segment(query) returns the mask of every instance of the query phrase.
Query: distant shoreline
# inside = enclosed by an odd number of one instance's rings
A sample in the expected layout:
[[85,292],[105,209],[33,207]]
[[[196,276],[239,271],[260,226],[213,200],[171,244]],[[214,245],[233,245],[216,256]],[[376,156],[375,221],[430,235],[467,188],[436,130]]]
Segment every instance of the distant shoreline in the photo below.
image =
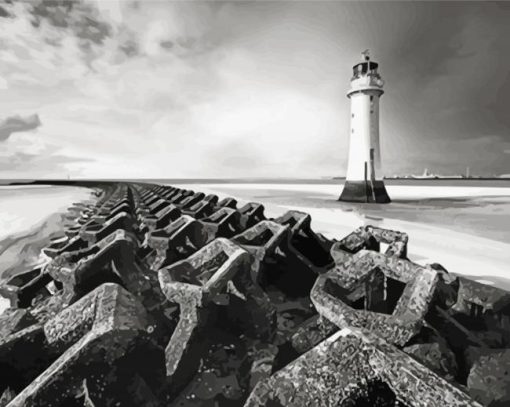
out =
[[[27,179],[8,179],[0,180],[0,186],[55,185],[84,186],[93,186],[101,183],[118,182],[134,182],[164,184],[168,185],[171,184],[179,185],[184,184],[289,184],[303,184],[312,185],[316,184],[331,185],[343,185],[345,178],[339,177],[333,178],[172,178],[150,179],[76,179],[72,180],[58,179],[37,180]],[[461,186],[484,187],[506,187],[510,188],[510,178],[443,178],[425,179],[403,178],[385,178],[384,181],[387,185],[432,186]]]

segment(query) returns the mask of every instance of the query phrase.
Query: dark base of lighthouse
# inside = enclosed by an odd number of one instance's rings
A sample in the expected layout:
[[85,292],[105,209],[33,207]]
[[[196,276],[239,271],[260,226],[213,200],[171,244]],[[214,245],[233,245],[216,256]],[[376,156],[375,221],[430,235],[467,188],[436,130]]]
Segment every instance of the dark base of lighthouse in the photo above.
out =
[[340,201],[368,203],[390,203],[391,200],[387,192],[383,180],[376,180],[374,181],[346,181],[342,192],[338,200]]

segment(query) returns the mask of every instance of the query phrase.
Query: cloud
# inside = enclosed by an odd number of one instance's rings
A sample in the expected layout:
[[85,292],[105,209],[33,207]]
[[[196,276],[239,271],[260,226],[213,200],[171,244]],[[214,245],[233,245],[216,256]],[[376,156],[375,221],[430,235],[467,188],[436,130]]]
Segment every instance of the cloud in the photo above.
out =
[[0,121],[0,141],[6,141],[13,133],[18,132],[24,132],[36,129],[42,124],[37,114],[33,114],[25,117],[19,116],[12,116]]
[[82,163],[89,163],[93,160],[82,158],[72,157],[61,154],[40,155],[34,154],[29,154],[21,152],[17,152],[9,156],[0,156],[0,171],[7,176],[14,178],[20,177],[33,178],[38,178],[51,177],[56,175],[60,178],[65,178],[71,171],[69,171],[72,166]]
[[[29,4],[29,11],[32,15],[31,24],[37,28],[46,23],[58,29],[65,29],[73,34],[79,41],[79,46],[86,51],[90,49],[91,43],[96,44],[103,44],[104,40],[111,34],[111,26],[101,18],[97,10],[90,4],[80,1],[51,2],[45,1],[36,1]],[[58,45],[58,41],[54,45]]]
[[[7,116],[17,112],[37,111],[45,120],[39,137],[28,133],[15,136],[1,147],[8,147],[18,170],[42,168],[34,158],[25,161],[16,153],[39,155],[42,163],[58,154],[70,158],[62,165],[74,175],[95,176],[149,176],[199,176],[206,173],[216,176],[293,176],[342,175],[346,166],[350,116],[348,99],[344,97],[350,75],[350,68],[362,49],[371,48],[388,86],[381,104],[381,129],[383,148],[383,166],[392,172],[421,172],[424,165],[438,172],[458,171],[470,164],[474,171],[507,171],[507,136],[473,143],[482,134],[507,134],[509,120],[504,107],[509,104],[510,82],[503,67],[508,66],[507,55],[503,52],[510,9],[497,9],[498,5],[373,2],[357,4],[346,2],[179,2],[114,0],[74,1],[35,1],[4,3],[1,10],[0,67],[0,110]],[[6,140],[12,132],[0,133],[0,140]],[[58,173],[62,168],[47,166]]]

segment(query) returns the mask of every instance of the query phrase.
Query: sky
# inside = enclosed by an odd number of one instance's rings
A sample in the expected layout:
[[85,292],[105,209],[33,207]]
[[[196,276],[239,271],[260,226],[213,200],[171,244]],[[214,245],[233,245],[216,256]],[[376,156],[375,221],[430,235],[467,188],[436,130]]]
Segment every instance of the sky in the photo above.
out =
[[383,171],[385,175],[422,173],[424,169],[443,174],[464,173],[469,165],[472,174],[487,175],[510,173],[510,3],[480,2],[439,2],[241,1],[234,2],[108,1],[34,1],[0,1],[0,178],[200,178],[277,177],[313,178],[345,175],[348,155],[350,106],[346,96],[353,65],[360,60],[360,52],[369,48],[385,82],[385,93],[381,99],[380,127]]

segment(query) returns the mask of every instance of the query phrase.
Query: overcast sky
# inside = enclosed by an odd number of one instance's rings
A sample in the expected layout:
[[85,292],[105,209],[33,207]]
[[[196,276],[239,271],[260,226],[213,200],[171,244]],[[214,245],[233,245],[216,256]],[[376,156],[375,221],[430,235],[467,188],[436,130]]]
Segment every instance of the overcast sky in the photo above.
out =
[[0,178],[49,177],[296,177],[341,176],[346,172],[349,128],[349,101],[346,97],[352,66],[360,59],[360,52],[369,47],[386,83],[381,103],[381,137],[384,174],[421,173],[425,167],[437,173],[463,173],[468,165],[472,173],[485,175],[510,173],[510,3],[474,2],[421,3],[359,2],[231,2],[105,1],[100,0],[57,6],[35,1],[0,4]]

